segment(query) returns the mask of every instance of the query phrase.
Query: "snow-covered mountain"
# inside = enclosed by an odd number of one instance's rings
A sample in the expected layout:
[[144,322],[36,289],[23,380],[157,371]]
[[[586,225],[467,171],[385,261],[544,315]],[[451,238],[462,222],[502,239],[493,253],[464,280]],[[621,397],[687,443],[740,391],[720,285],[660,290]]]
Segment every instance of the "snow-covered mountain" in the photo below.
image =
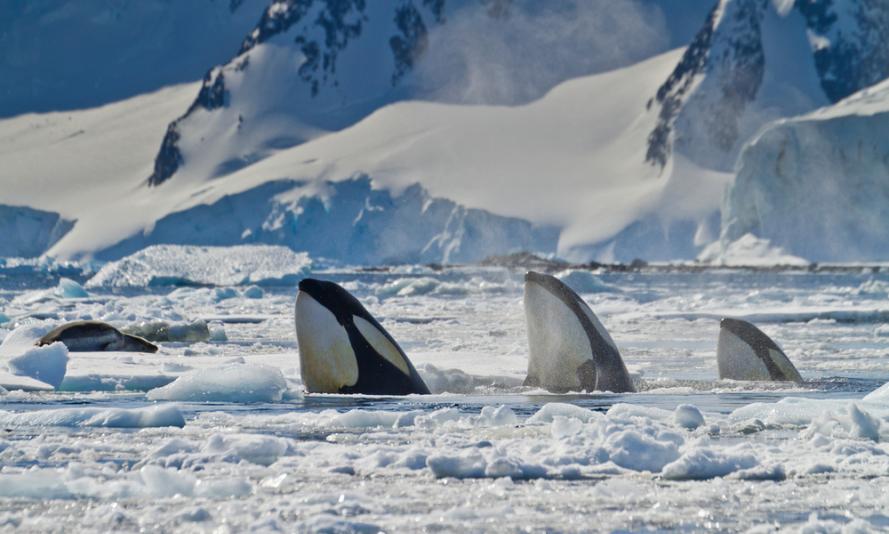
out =
[[885,82],[854,95],[834,105],[800,117],[784,120],[771,125],[747,145],[742,154],[736,179],[728,194],[723,212],[722,246],[727,246],[749,233],[764,238],[794,254],[817,261],[884,260],[889,256],[889,104],[889,82]]
[[[403,102],[384,107],[354,126],[278,153],[221,179],[206,181],[171,180],[160,187],[145,187],[145,170],[151,167],[149,138],[162,135],[165,125],[195,90],[195,85],[180,86],[89,111],[24,116],[0,122],[0,173],[4,202],[52,211],[76,224],[47,252],[55,257],[98,256],[111,259],[143,245],[194,239],[203,244],[280,243],[317,250],[326,240],[337,239],[335,259],[347,261],[396,259],[385,246],[375,253],[355,246],[355,235],[368,235],[363,247],[379,247],[391,233],[388,245],[399,244],[402,257],[433,261],[479,259],[491,253],[530,247],[545,252],[554,248],[556,237],[545,229],[553,224],[567,229],[558,237],[563,249],[610,236],[656,205],[663,194],[685,195],[680,183],[655,179],[658,173],[644,162],[644,137],[652,125],[644,111],[644,101],[676,61],[679,52],[671,52],[627,68],[568,81],[531,104],[513,107]],[[708,212],[721,196],[723,184],[686,184]],[[585,106],[591,94],[614,94],[613,98]],[[403,236],[410,212],[416,221],[411,240]],[[669,215],[686,216],[690,203],[683,204]],[[599,174],[590,180],[590,165],[598,166]],[[334,191],[324,202],[321,188]],[[219,211],[227,205],[232,211],[225,217]],[[329,214],[311,212],[324,205]],[[276,212],[285,224],[276,228]],[[299,186],[301,193],[285,195]]]
[[659,121],[649,137],[647,159],[654,164],[665,165],[674,150],[700,165],[721,170],[732,170],[741,147],[757,130],[770,121],[807,112],[846,97],[889,76],[889,3],[884,0],[721,0],[713,10],[671,75],[659,89],[649,105],[659,114]]
[[460,103],[512,105],[533,100],[563,80],[627,65],[678,45],[671,36],[684,33],[688,13],[699,13],[711,0],[687,0],[666,17],[659,7],[665,0],[612,2],[608,1],[554,0],[544,3],[527,0],[347,0],[274,0],[232,60],[209,71],[193,104],[169,127],[158,152],[148,183],[156,187],[178,173],[177,180],[203,180],[226,175],[277,152],[349,126],[387,104],[409,98]]
[[[201,83],[171,87],[87,111],[20,116],[0,121],[0,203],[38,209],[70,231],[43,239],[50,255],[114,258],[155,242],[207,244],[274,243],[345,261],[467,261],[526,246],[579,259],[617,260],[694,258],[720,235],[729,240],[751,233],[763,238],[773,237],[751,223],[744,191],[767,188],[777,204],[797,201],[778,196],[799,191],[771,187],[753,162],[754,146],[745,153],[738,181],[720,218],[720,208],[742,145],[766,124],[825,106],[889,73],[882,40],[888,35],[887,6],[875,0],[720,0],[707,17],[714,0],[671,3],[666,0],[555,0],[545,3],[522,0],[274,0],[228,62],[211,68]],[[804,258],[821,258],[814,249],[801,251],[778,238],[776,245]],[[692,45],[666,52],[685,31]],[[692,41],[687,20],[704,21]],[[800,144],[798,160],[819,144]]]
[[458,262],[479,260],[490,254],[528,249],[544,253],[556,251],[559,229],[464,207],[429,195],[417,184],[395,193],[373,187],[368,177],[357,177],[333,183],[316,180],[306,184],[292,180],[228,180],[201,187],[173,184],[162,191],[144,187],[144,172],[150,165],[154,141],[193,93],[197,84],[186,84],[93,110],[22,116],[0,122],[0,177],[4,199],[15,206],[0,205],[0,256],[37,256],[47,252],[54,257],[90,256],[102,259],[115,259],[155,243],[222,245],[266,243],[286,245],[322,258],[369,264],[393,261]]
[[256,24],[269,0],[142,0],[125,2],[117,0],[0,0],[0,118],[26,113],[80,109],[101,105],[157,90],[170,85],[192,82],[200,78],[210,66],[226,61],[236,52],[243,38]]

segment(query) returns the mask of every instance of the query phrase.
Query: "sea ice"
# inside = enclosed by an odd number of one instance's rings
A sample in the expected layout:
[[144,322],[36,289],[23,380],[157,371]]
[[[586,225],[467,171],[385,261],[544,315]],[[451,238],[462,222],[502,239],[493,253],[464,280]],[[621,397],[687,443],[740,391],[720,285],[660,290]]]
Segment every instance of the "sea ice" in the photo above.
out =
[[122,329],[123,332],[141,337],[150,341],[161,342],[181,342],[192,343],[209,341],[211,334],[207,322],[203,320],[197,320],[192,322],[172,323],[165,321],[145,321],[130,325]]
[[662,473],[664,478],[672,480],[702,480],[725,476],[734,472],[753,468],[759,464],[755,456],[746,452],[733,452],[709,448],[694,448],[684,454],[678,459],[664,467]]
[[51,330],[52,326],[47,324],[35,323],[28,323],[19,326],[6,335],[0,347],[0,356],[11,357],[16,356],[34,347],[36,343],[40,338]]
[[242,460],[256,464],[266,466],[271,465],[277,461],[279,457],[289,452],[290,448],[287,440],[271,436],[243,435],[228,435],[216,434],[211,436],[203,448],[202,452],[216,455],[223,458],[232,463],[236,463]]
[[30,412],[20,412],[0,411],[0,423],[9,427],[38,426],[87,427],[122,428],[179,427],[185,426],[185,420],[180,410],[174,405],[165,405],[131,409],[113,408],[79,408],[49,409]]
[[263,289],[256,285],[252,285],[242,290],[242,295],[246,298],[255,299],[259,299],[263,298],[264,294]]
[[209,368],[190,371],[166,386],[151,390],[147,395],[150,400],[162,400],[192,402],[234,402],[238,403],[279,402],[287,390],[286,380],[279,369],[258,364],[233,364],[221,367]]
[[889,400],[889,381],[887,383],[865,396],[863,400],[871,402],[883,402]]
[[575,418],[585,423],[605,417],[597,412],[572,404],[556,402],[550,402],[541,407],[536,413],[527,419],[526,423],[531,424],[540,424],[553,423],[557,417],[568,418]]
[[68,278],[62,277],[55,291],[55,295],[59,297],[68,299],[73,298],[86,298],[90,296],[85,289],[77,282]]
[[690,430],[694,430],[703,425],[705,421],[703,416],[699,409],[696,406],[684,404],[677,407],[674,413],[674,420],[678,427],[679,426]]
[[153,245],[120,260],[107,264],[86,283],[87,288],[108,287],[138,287],[203,285],[226,286],[293,282],[305,275],[312,263],[306,253],[297,253],[285,247],[265,245],[246,245],[226,247],[171,245]]
[[34,378],[58,388],[64,379],[68,363],[68,349],[62,342],[55,342],[50,345],[30,348],[20,355],[11,357],[6,360],[6,365],[11,373]]
[[605,283],[599,278],[587,270],[579,270],[571,269],[559,273],[555,276],[576,292],[581,294],[588,293],[620,293],[620,289]]

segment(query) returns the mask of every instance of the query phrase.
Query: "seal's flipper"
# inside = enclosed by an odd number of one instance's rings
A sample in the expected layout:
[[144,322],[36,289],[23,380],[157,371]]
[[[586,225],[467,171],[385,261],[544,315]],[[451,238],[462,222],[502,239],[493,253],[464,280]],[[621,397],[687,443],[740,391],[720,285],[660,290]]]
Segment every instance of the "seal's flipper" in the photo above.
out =
[[720,323],[720,330],[717,351],[717,360],[720,379],[790,381],[801,383],[803,379],[793,364],[778,345],[754,325],[743,320],[723,318]]
[[555,392],[587,390],[592,391],[633,392],[634,387],[616,345],[607,331],[586,303],[571,289],[555,277],[529,271],[525,276],[524,303],[529,343],[529,366],[525,385],[542,387]]
[[304,278],[300,283],[296,304],[296,326],[302,378],[307,391],[317,393],[355,393],[381,395],[429,394],[429,390],[405,354],[392,337],[371,315],[356,298],[335,283]]

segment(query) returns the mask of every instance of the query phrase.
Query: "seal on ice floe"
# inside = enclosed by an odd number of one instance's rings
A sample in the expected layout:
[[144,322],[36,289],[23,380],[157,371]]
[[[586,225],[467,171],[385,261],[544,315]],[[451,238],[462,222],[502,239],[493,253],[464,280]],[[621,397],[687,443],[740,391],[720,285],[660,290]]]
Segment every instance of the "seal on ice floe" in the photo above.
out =
[[793,364],[778,345],[764,333],[751,323],[739,319],[723,318],[720,323],[720,330],[717,349],[717,360],[720,379],[776,381],[790,381],[801,383],[803,379]]
[[581,297],[558,279],[552,276],[530,271],[525,275],[524,302],[530,353],[526,386],[541,387],[554,392],[577,391],[583,390],[590,391],[634,392],[634,386],[616,345],[605,328]]
[[325,393],[386,395],[429,394],[429,390],[403,351],[388,332],[371,315],[353,295],[335,283],[307,278],[300,282],[295,308],[295,319],[302,379],[308,392]]
[[124,333],[109,324],[98,321],[73,321],[57,327],[42,337],[35,344],[39,346],[49,345],[55,342],[61,342],[72,352],[111,351],[142,352],[153,353],[159,350],[157,346],[140,337]]

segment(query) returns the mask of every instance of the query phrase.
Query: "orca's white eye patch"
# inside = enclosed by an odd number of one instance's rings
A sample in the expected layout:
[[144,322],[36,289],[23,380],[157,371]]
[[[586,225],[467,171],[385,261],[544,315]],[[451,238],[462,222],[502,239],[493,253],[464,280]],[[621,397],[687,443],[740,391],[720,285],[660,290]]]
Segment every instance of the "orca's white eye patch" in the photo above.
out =
[[308,391],[320,393],[337,393],[342,387],[355,385],[359,377],[357,359],[346,330],[336,319],[333,313],[310,296],[302,291],[298,295],[296,303],[296,327],[302,378]]
[[581,309],[588,320],[590,321],[597,332],[616,352],[619,352],[616,344],[610,335],[608,331],[589,307],[583,300],[579,300],[578,304]]
[[783,352],[770,348],[769,349],[769,354],[774,364],[783,374],[786,379],[798,382],[802,382],[802,377],[792,363]]
[[396,346],[377,328],[370,322],[358,316],[353,316],[353,322],[358,330],[367,342],[372,346],[374,350],[390,363],[394,365],[406,375],[410,375],[410,371],[407,363]]

